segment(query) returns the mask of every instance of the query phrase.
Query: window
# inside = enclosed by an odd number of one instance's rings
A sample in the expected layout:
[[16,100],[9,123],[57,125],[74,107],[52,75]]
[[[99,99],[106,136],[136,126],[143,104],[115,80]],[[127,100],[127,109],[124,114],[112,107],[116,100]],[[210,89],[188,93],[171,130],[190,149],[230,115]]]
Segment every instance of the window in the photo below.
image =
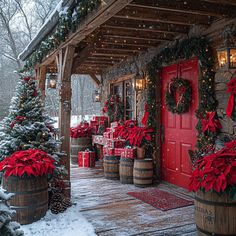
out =
[[135,119],[136,119],[136,97],[134,88],[133,83],[134,83],[133,79],[128,79],[130,80],[125,80],[121,82],[111,84],[110,90],[112,94],[119,95],[124,103],[124,120]]

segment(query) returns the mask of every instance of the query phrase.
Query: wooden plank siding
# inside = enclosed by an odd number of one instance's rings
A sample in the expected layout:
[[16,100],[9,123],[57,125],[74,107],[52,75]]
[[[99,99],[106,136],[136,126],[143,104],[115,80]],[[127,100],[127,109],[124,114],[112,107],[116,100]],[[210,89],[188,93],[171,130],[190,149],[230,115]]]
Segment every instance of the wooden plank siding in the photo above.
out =
[[[127,194],[130,191],[143,191],[144,189],[135,187],[134,185],[122,185],[119,181],[107,180],[103,177],[103,172],[100,165],[93,169],[79,168],[74,164],[71,169],[72,194],[74,199],[78,202],[82,213],[86,218],[94,227],[98,236],[132,236],[136,235],[145,236],[172,235],[191,236],[196,235],[196,230],[193,217],[194,207],[192,206],[165,211],[159,210]],[[192,199],[192,195],[185,190],[172,185],[169,185],[164,183],[154,187],[169,192],[186,199]]]

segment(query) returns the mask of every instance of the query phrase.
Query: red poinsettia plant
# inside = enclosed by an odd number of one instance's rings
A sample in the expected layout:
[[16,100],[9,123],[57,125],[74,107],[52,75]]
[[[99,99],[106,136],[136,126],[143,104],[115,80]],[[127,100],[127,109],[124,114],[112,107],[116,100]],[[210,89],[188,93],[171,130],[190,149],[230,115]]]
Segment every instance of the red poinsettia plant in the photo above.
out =
[[231,198],[236,198],[236,139],[227,143],[225,143],[225,147],[215,153],[210,154],[205,156],[201,159],[196,162],[194,168],[192,172],[191,181],[189,186],[189,190],[195,192],[199,190],[204,191],[212,191],[216,192],[220,194],[227,193],[229,194]]
[[55,169],[54,162],[55,161],[50,155],[45,152],[41,150],[38,150],[30,149],[28,150],[18,151],[14,153],[0,162],[0,171],[4,171],[4,175],[7,179],[10,176],[16,176],[20,177],[25,176],[42,176],[48,174],[52,174],[54,169]]
[[124,124],[119,126],[115,128],[114,136],[117,137],[119,137],[126,140],[130,146],[133,146],[140,147],[149,142],[151,142],[151,134],[153,131],[153,129],[151,128],[143,127],[139,127],[137,126],[137,122],[133,120],[129,120],[124,123]]
[[87,137],[91,137],[92,136],[92,132],[93,128],[91,127],[90,127],[89,123],[85,122],[81,122],[78,126],[70,128],[70,134],[71,138]]

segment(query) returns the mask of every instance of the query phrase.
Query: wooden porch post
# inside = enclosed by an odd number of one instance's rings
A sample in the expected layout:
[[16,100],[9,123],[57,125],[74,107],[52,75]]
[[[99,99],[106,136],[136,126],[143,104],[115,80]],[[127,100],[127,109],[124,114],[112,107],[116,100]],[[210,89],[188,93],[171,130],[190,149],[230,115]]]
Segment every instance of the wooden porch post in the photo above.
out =
[[71,79],[72,67],[74,52],[74,46],[67,46],[65,50],[61,50],[57,56],[56,60],[58,69],[58,79],[60,88],[59,91],[60,100],[59,107],[59,123],[60,137],[64,137],[63,138],[61,146],[61,151],[65,152],[66,156],[62,157],[61,164],[64,165],[68,173],[65,180],[66,185],[67,187],[66,194],[69,198],[71,194],[70,179],[70,131],[71,109],[71,97],[72,93],[71,88]]
[[42,100],[45,101],[45,90],[46,74],[46,66],[40,66],[42,67],[38,67],[36,70],[36,77],[38,81],[38,87],[41,92],[42,96]]

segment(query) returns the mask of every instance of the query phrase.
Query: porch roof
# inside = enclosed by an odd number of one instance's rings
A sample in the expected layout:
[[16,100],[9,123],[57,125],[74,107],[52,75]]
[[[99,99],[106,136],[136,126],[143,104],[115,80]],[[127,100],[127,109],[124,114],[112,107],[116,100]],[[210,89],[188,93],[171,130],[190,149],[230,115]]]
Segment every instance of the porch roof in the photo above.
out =
[[[236,17],[236,2],[233,0],[201,0],[197,1],[191,0],[170,1],[162,0],[102,0],[101,4],[95,12],[91,12],[79,25],[74,33],[69,33],[66,40],[55,49],[47,54],[39,64],[49,66],[55,62],[55,57],[59,49],[62,49],[69,45],[74,45],[76,49],[74,55],[72,73],[91,74],[100,74],[108,68],[120,63],[130,57],[135,56],[153,47],[157,47],[164,43],[175,40],[183,35],[187,36],[191,27],[195,25],[208,26],[214,22],[223,18],[232,18]],[[48,21],[38,34],[20,56],[21,60],[27,60],[48,35],[54,30],[59,20],[59,16],[57,16],[54,21]],[[76,1],[72,0],[63,1],[63,6],[74,7]]]

